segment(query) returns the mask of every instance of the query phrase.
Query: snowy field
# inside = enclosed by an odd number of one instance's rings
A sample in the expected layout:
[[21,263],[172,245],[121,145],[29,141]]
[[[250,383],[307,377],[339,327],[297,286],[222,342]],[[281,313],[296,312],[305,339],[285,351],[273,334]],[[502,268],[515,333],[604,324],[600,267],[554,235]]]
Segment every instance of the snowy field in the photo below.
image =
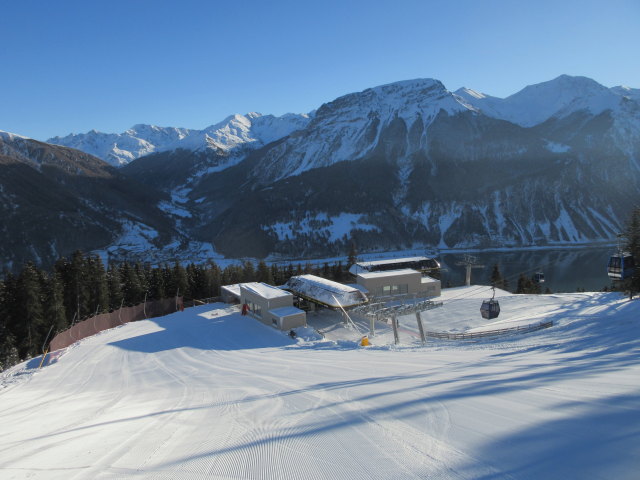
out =
[[[417,343],[410,320],[401,319],[400,345],[394,347],[383,324],[369,347],[358,347],[358,332],[335,323],[324,313],[309,317],[309,323],[325,333],[324,339],[308,328],[295,340],[222,304],[198,307],[154,320],[131,323],[84,340],[52,356],[45,367],[37,371],[38,358],[5,372],[0,380],[0,478],[93,479],[118,478],[189,479],[207,478],[226,479],[637,479],[640,471],[640,300],[630,301],[613,292],[538,296],[497,294],[503,309],[495,328],[553,320],[554,327],[529,334],[462,342],[429,340],[425,347]],[[423,313],[426,329],[457,332],[491,328],[479,316],[480,299],[490,296],[486,288],[446,289],[443,307]]]

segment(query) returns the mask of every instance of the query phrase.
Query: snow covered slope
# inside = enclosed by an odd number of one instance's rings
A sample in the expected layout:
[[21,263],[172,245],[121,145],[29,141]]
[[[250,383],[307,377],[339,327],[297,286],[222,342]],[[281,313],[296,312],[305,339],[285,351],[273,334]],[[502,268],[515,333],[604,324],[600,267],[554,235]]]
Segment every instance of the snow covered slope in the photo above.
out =
[[[305,332],[296,341],[224,305],[201,306],[163,318],[128,324],[87,339],[54,356],[54,361],[35,373],[39,358],[17,367],[3,376],[0,391],[0,475],[4,478],[38,478],[271,479],[294,478],[368,479],[417,478],[462,479],[635,479],[640,468],[640,322],[640,302],[628,302],[615,294],[590,293],[556,296],[510,296],[510,307],[519,313],[555,320],[556,326],[529,335],[466,343],[429,341],[427,346],[380,346],[373,337],[373,347],[361,348],[353,341],[317,340]],[[460,291],[453,291],[449,302],[458,314],[479,317],[477,299],[472,310],[460,306]]]
[[256,148],[287,135],[293,131],[304,127],[310,119],[308,115],[287,114],[279,117],[251,112],[246,115],[233,115],[218,123],[202,130],[168,127],[139,124],[120,134],[99,132],[95,130],[85,133],[51,138],[47,142],[79,149],[98,157],[116,166],[127,164],[133,160],[156,152],[171,151],[179,148],[194,151],[212,150],[227,153],[240,147]]

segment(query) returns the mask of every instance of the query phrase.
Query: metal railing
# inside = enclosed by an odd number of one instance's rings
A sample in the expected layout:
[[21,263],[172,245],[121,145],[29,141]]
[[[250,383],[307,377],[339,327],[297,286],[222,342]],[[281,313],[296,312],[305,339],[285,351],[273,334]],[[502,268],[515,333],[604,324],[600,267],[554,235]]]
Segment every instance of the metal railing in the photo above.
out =
[[432,338],[452,340],[465,340],[498,336],[513,334],[519,334],[528,333],[552,327],[553,325],[553,320],[536,324],[486,331],[463,333],[441,332],[435,332],[429,331],[425,332],[426,337]]

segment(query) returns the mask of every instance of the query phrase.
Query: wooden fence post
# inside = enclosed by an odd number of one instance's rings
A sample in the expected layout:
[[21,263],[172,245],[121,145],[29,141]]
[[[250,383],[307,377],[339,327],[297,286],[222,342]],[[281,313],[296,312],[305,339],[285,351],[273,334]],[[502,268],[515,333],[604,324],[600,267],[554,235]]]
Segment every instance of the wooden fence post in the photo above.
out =
[[398,331],[397,318],[395,314],[391,316],[392,322],[392,324],[394,336],[394,340],[396,345],[399,344],[399,336]]

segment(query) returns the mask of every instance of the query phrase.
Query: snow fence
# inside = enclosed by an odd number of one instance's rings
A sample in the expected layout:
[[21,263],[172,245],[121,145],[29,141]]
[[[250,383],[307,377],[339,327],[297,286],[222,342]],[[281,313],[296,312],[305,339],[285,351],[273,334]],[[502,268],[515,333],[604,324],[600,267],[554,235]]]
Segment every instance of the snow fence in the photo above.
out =
[[80,340],[105,330],[119,326],[129,322],[166,315],[176,311],[183,305],[183,301],[182,297],[147,302],[130,307],[124,307],[112,312],[99,314],[77,323],[68,329],[56,335],[50,343],[50,351],[55,351],[66,347]]

